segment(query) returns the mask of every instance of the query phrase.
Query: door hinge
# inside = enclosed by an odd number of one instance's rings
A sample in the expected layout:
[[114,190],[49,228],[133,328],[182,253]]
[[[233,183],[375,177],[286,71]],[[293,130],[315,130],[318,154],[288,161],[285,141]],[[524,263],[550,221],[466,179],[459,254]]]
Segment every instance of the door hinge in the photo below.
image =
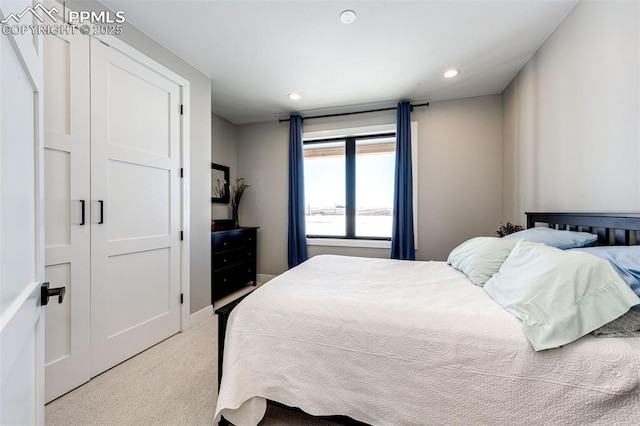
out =
[[181,104],[180,107],[180,115],[183,115],[184,111],[183,104]]
[[182,292],[180,295],[180,304],[183,304],[184,302],[184,296]]
[[184,169],[182,168],[180,168],[180,177],[183,178],[184,174]]
[[181,231],[180,236],[180,240],[183,241],[184,239],[184,231]]

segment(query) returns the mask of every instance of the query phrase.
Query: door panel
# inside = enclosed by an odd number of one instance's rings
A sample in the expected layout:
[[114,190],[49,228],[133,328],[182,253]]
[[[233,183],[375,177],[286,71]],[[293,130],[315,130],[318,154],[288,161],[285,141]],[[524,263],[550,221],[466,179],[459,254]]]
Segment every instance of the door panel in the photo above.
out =
[[[50,401],[82,384],[90,379],[90,233],[89,214],[90,190],[89,37],[77,35],[49,35],[44,38],[45,88],[44,106],[45,140],[45,223],[46,227],[45,250],[45,274],[52,287],[66,286],[66,296],[62,304],[51,302],[46,307],[45,335],[46,381],[46,402]],[[82,225],[82,199],[85,206],[85,224]]]
[[[91,138],[92,142],[91,165],[92,221],[91,301],[92,323],[92,370],[95,375],[132,356],[179,331],[180,327],[180,154],[180,122],[179,117],[180,87],[149,68],[96,40],[91,41]],[[99,200],[103,200],[101,212]]]
[[4,312],[5,304],[9,304],[19,298],[27,283],[31,284],[36,281],[35,257],[37,252],[34,248],[36,212],[34,160],[36,155],[35,136],[33,130],[36,114],[32,84],[22,68],[20,61],[7,37],[0,37],[2,45],[2,120],[0,128],[2,135],[1,170],[2,175],[1,186],[2,202],[0,206],[0,219],[3,225],[0,242],[2,261],[0,296],[0,301],[4,302],[0,312]]
[[[66,246],[70,246],[71,242],[71,211],[72,207],[70,190],[71,184],[71,153],[50,148],[45,148],[45,192],[46,196],[45,223],[45,239],[47,247]],[[45,119],[47,116],[47,110],[45,107]],[[45,133],[45,141],[47,136]]]
[[[109,187],[107,213],[110,225],[108,237],[110,241],[157,236],[167,236],[171,234],[171,203],[169,202],[171,194],[171,171],[163,168],[112,160],[108,164]],[[115,212],[126,212],[126,214],[119,214]],[[122,191],[122,187],[128,190]]]
[[[42,59],[30,34],[25,36],[0,35],[0,288],[0,424],[40,424],[44,423],[43,344],[42,309],[39,304],[41,283],[44,277],[43,256],[42,178]],[[20,12],[26,2],[9,2],[0,0],[0,19],[4,19],[10,13]]]
[[[143,67],[136,65],[132,71],[124,70],[112,62],[109,67],[109,84],[107,92],[109,97],[108,112],[112,119],[109,140],[111,145],[120,145],[130,149],[137,150],[164,158],[170,156],[170,125],[171,93],[167,92],[166,81],[161,77],[146,73]],[[145,74],[144,79],[134,73],[141,72]]]
[[[170,311],[171,282],[170,259],[171,251],[167,248],[135,252],[109,257],[108,298],[107,296],[108,311],[122,313],[118,315],[109,315],[108,320],[108,334],[109,338],[140,325],[149,320],[161,317]],[[139,303],[144,300],[144,304]]]
[[44,78],[46,95],[44,99],[45,110],[44,123],[46,129],[50,132],[56,133],[67,136],[71,134],[71,112],[72,108],[71,101],[71,76],[72,70],[71,55],[76,53],[72,51],[72,37],[62,35],[58,36],[46,37],[45,50],[45,66],[46,71]]
[[[62,303],[51,303],[46,306],[46,319],[45,324],[49,324],[49,332],[45,334],[45,365],[52,365],[54,362],[66,359],[72,355],[71,345],[72,339],[72,327],[71,304],[73,303],[72,296],[73,292],[71,276],[71,263],[63,263],[45,267],[45,275],[50,283],[55,283],[56,287],[66,287],[66,294]],[[50,326],[55,324],[55,328]]]

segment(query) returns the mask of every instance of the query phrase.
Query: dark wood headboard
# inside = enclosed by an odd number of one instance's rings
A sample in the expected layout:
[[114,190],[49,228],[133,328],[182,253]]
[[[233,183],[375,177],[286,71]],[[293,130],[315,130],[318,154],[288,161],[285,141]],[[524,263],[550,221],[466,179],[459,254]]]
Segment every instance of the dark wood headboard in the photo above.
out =
[[538,212],[527,212],[527,228],[531,228],[542,224],[554,229],[590,232],[598,235],[598,245],[636,245],[640,244],[638,236],[640,229],[640,213],[560,213]]

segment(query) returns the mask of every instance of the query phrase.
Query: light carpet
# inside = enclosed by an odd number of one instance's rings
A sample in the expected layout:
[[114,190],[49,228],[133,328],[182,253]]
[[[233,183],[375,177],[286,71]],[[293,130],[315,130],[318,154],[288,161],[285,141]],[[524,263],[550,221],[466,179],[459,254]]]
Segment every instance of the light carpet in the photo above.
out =
[[[185,332],[177,334],[94,378],[84,385],[45,405],[45,426],[104,425],[214,425],[214,413],[217,395],[217,318],[213,316]],[[259,425],[266,426],[327,426],[335,423],[313,418],[304,414],[269,406],[265,417]]]

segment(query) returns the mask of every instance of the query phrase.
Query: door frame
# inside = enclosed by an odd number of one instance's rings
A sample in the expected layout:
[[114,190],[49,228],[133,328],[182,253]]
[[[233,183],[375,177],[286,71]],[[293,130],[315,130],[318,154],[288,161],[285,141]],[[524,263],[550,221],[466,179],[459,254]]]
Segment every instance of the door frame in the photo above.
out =
[[180,318],[181,318],[180,331],[184,332],[191,327],[190,298],[190,166],[190,82],[178,74],[116,37],[111,35],[92,35],[90,36],[115,49],[126,56],[157,72],[163,76],[179,85],[181,89],[181,106],[182,104],[180,145],[182,174],[181,185],[181,228],[183,232],[183,237],[181,243],[181,283],[180,291],[183,296],[182,300]]

